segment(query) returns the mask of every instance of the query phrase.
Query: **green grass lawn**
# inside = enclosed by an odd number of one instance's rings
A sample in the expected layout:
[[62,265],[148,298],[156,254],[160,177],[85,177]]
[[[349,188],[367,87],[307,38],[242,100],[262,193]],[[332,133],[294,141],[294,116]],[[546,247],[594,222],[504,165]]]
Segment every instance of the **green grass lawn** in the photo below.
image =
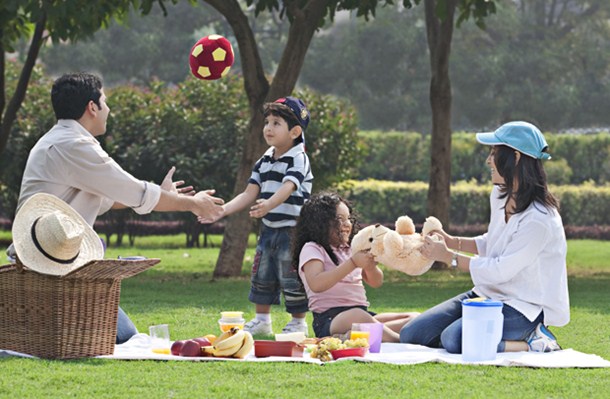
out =
[[[367,364],[347,361],[322,366],[293,363],[272,363],[115,361],[96,359],[56,361],[9,358],[0,360],[0,397],[15,398],[27,397],[214,398],[352,398],[435,397],[486,398],[507,397],[530,398],[606,398],[610,389],[610,369],[541,369],[437,364],[401,365]],[[212,236],[213,249],[182,249],[183,237],[138,238],[135,248],[109,248],[106,257],[137,255],[162,258],[162,262],[150,270],[123,282],[121,304],[142,332],[146,332],[150,324],[169,323],[172,340],[218,332],[219,312],[225,310],[243,310],[247,319],[254,315],[253,306],[248,302],[249,270],[254,249],[248,249],[241,278],[215,281],[211,278],[221,238]],[[568,268],[571,305],[571,323],[564,327],[552,329],[563,347],[596,354],[610,360],[610,242],[583,240],[569,241]],[[384,287],[367,290],[374,311],[422,310],[472,287],[467,275],[454,276],[446,271],[431,271],[420,277],[412,277],[396,272],[387,272]],[[273,310],[274,330],[279,331],[288,320],[288,316],[280,306]]]

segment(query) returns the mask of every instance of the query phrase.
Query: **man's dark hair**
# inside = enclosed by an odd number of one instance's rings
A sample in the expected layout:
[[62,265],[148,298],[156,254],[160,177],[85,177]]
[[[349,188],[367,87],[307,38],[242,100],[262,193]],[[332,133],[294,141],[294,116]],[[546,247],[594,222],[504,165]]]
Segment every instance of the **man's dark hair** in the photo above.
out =
[[87,104],[92,100],[101,110],[100,98],[101,96],[102,82],[100,78],[94,75],[86,73],[73,73],[63,75],[54,82],[51,92],[52,105],[57,119],[72,119],[77,120],[81,118],[85,111]]

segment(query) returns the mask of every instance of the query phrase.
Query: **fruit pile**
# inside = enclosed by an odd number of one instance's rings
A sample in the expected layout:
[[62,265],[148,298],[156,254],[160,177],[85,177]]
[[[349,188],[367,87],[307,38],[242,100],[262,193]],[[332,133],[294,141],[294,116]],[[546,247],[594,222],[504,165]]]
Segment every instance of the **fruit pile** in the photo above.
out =
[[311,357],[320,359],[322,361],[328,361],[332,360],[331,351],[342,349],[351,348],[364,347],[368,347],[368,340],[365,338],[360,338],[353,340],[347,340],[343,342],[338,338],[329,337],[323,339],[319,341],[316,345],[311,351]]
[[207,356],[224,357],[245,358],[251,351],[254,345],[254,341],[251,334],[238,328],[232,328],[211,341],[205,337],[179,341],[175,341],[171,348],[171,354],[179,356],[192,357]]

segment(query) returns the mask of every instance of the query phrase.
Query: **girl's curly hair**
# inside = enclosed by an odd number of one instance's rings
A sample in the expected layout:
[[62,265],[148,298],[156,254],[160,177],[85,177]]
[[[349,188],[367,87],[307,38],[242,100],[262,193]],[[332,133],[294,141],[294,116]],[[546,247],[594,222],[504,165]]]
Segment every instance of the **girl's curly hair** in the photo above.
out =
[[301,250],[307,242],[315,242],[323,247],[335,264],[338,264],[338,260],[331,248],[330,243],[331,234],[340,229],[340,222],[337,218],[336,210],[338,205],[343,202],[348,208],[350,212],[350,219],[352,223],[352,231],[348,241],[350,241],[357,232],[359,228],[355,214],[350,203],[338,194],[333,192],[323,192],[312,195],[308,201],[304,204],[298,217],[296,226],[292,252],[293,256],[293,266],[298,272],[299,258]]

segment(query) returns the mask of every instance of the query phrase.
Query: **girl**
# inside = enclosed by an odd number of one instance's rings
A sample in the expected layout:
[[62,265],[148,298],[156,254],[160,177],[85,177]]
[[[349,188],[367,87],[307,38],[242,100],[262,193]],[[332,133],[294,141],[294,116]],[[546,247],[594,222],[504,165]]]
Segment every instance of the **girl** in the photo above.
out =
[[[562,349],[545,325],[563,326],[569,322],[569,303],[566,266],[566,241],[557,199],[549,192],[541,159],[550,159],[545,139],[536,126],[525,122],[510,122],[491,133],[479,133],[476,138],[480,143],[492,146],[486,162],[491,167],[491,179],[494,186],[491,195],[491,215],[487,234],[472,238],[454,237],[441,230],[435,234],[442,238],[440,243],[427,236],[422,252],[426,257],[451,264],[452,268],[469,273],[475,286],[472,290],[457,296],[428,310],[400,331],[401,342],[444,348],[451,353],[461,353],[462,313],[461,301],[467,298],[484,297],[503,302],[504,327],[502,340],[498,347],[498,352],[519,351],[526,350],[544,352]],[[459,253],[463,251],[479,256],[472,257]]]
[[399,342],[398,332],[406,322],[414,318],[419,313],[386,313],[377,315],[367,310],[369,305],[362,281],[375,288],[383,285],[383,273],[371,255],[366,252],[351,253],[350,242],[356,232],[354,228],[355,220],[352,216],[350,204],[335,193],[322,193],[312,196],[302,209],[297,222],[293,253],[293,261],[307,293],[309,308],[313,314],[313,328],[316,336],[345,335],[351,330],[352,323],[366,323],[377,322],[384,323],[383,342]]

